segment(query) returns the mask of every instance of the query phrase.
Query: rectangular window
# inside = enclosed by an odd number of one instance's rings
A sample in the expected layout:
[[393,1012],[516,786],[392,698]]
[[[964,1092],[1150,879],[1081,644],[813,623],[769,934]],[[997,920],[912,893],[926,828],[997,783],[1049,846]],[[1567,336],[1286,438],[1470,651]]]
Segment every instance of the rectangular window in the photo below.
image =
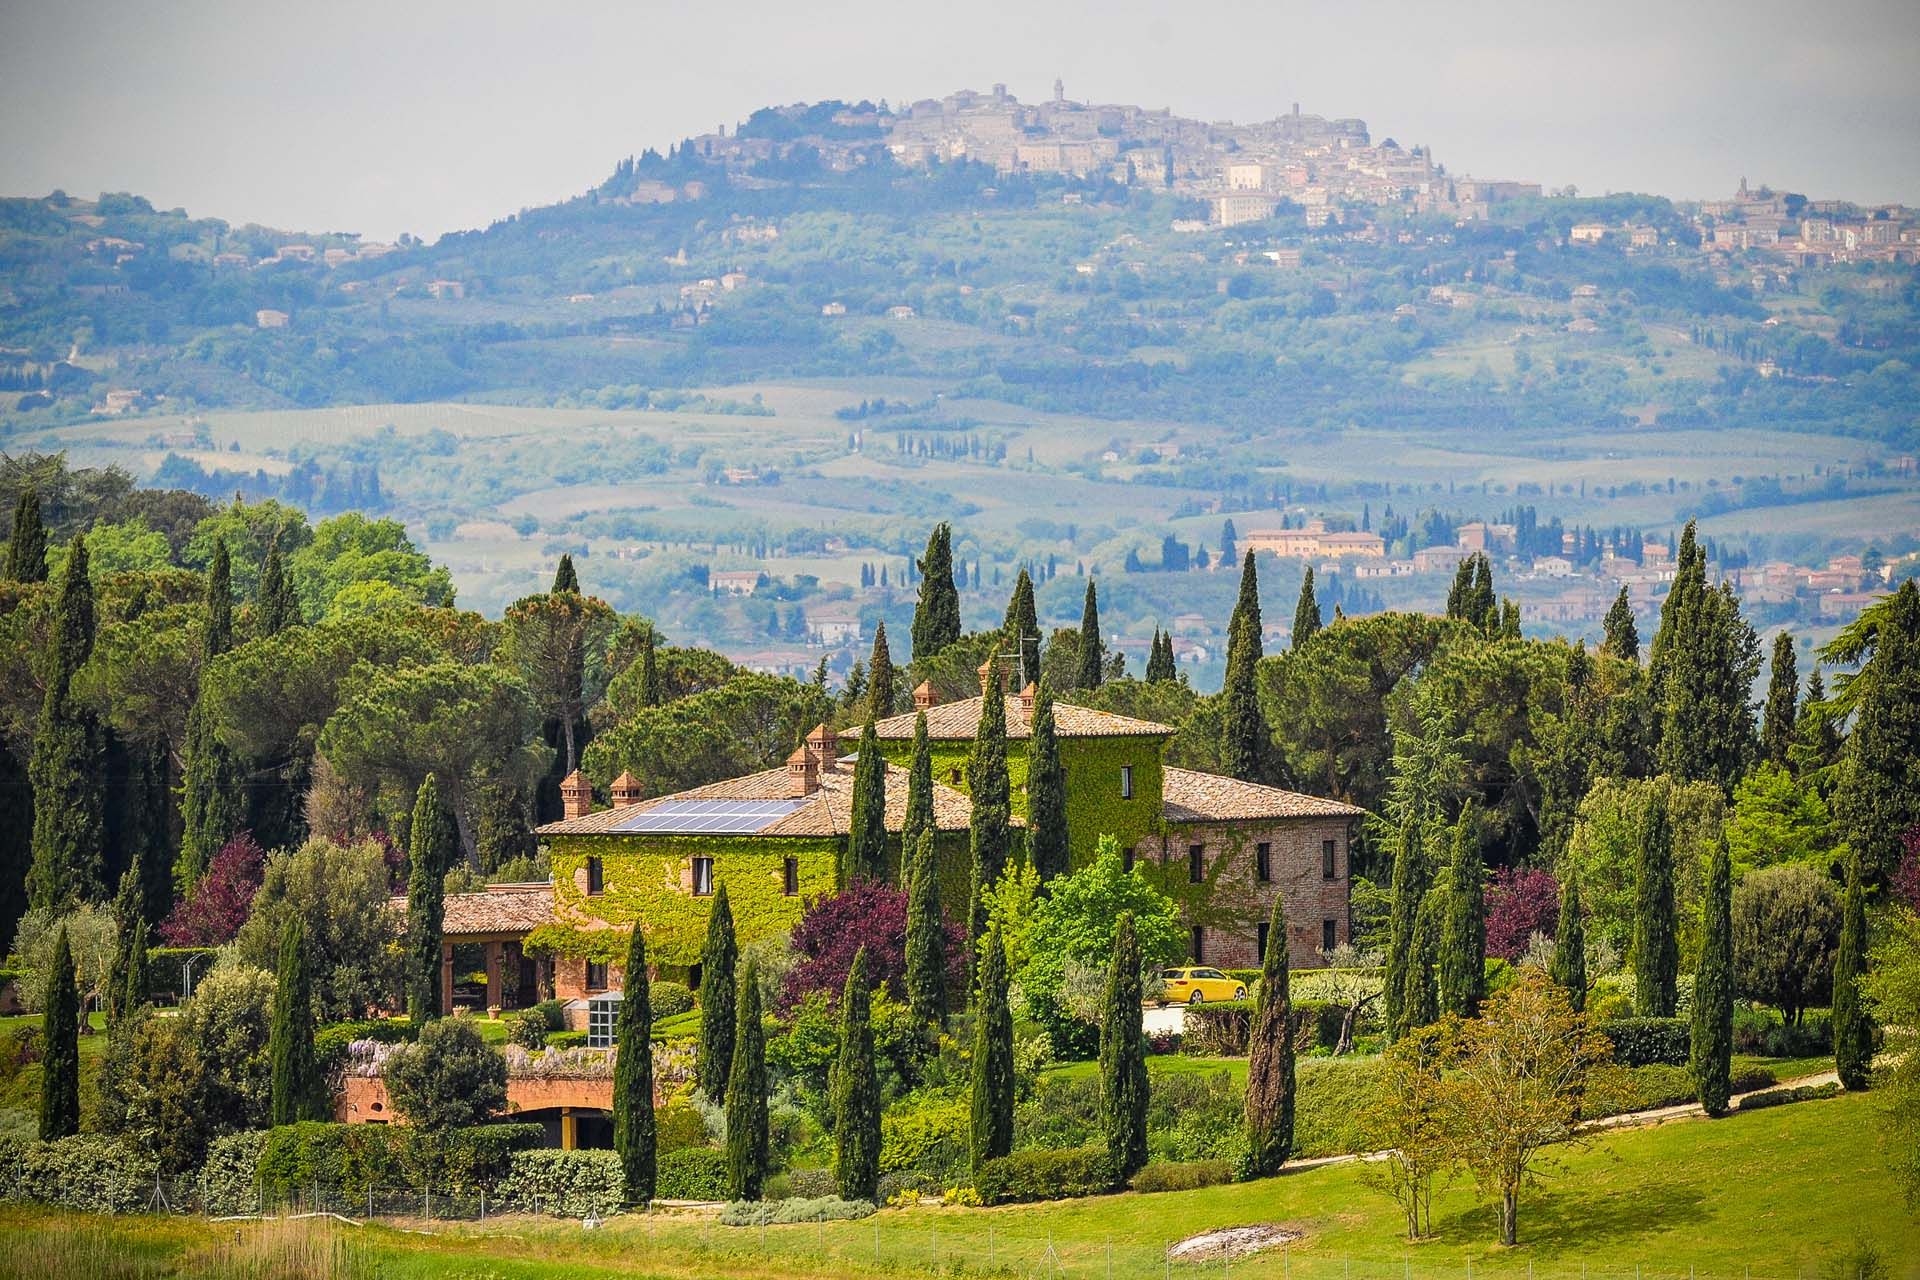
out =
[[1322,841],[1322,867],[1323,879],[1332,880],[1337,878],[1337,867],[1336,842],[1331,839]]
[[1322,951],[1330,952],[1338,946],[1338,932],[1337,921],[1333,919],[1325,919],[1323,922]]
[[1257,925],[1257,933],[1256,958],[1263,966],[1267,952],[1270,933],[1270,923],[1262,922]]
[[1191,961],[1196,964],[1204,962],[1205,956],[1205,931],[1203,926],[1193,926],[1191,930],[1190,957]]
[[1134,797],[1133,774],[1133,765],[1122,765],[1120,772],[1120,782],[1121,798],[1130,799]]
[[789,856],[784,859],[783,868],[783,895],[790,897],[797,896],[799,891],[799,870],[797,857]]
[[1197,884],[1204,883],[1205,877],[1205,846],[1201,844],[1189,845],[1188,852],[1188,866],[1190,883]]
[[695,896],[710,896],[713,892],[713,859],[709,857],[694,857],[692,861],[692,891]]
[[1259,883],[1268,883],[1272,881],[1271,858],[1271,845],[1267,842],[1261,842],[1256,844],[1256,876]]
[[602,859],[598,857],[588,857],[587,862],[587,894],[592,895],[600,895],[604,890],[604,879]]
[[1128,845],[1123,852],[1123,867],[1124,871],[1130,873],[1133,871],[1135,863],[1135,850],[1133,846]]
[[607,963],[589,961],[587,965],[586,982],[587,991],[593,992],[604,991],[608,986],[609,967]]

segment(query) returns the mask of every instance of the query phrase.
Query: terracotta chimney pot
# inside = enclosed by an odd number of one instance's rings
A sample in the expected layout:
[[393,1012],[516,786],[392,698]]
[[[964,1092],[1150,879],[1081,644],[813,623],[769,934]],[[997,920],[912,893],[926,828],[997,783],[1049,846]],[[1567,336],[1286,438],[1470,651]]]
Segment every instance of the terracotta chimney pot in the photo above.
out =
[[560,787],[563,803],[563,815],[567,820],[585,816],[592,811],[592,787],[580,770],[576,769],[563,780]]
[[925,710],[937,704],[938,696],[930,681],[924,681],[913,690],[914,705],[917,710]]
[[813,794],[819,787],[818,767],[819,761],[809,746],[803,744],[789,756],[786,763],[790,796],[797,798]]
[[642,789],[638,780],[628,771],[623,771],[611,785],[610,791],[613,807],[618,808],[630,807],[640,802],[642,798]]

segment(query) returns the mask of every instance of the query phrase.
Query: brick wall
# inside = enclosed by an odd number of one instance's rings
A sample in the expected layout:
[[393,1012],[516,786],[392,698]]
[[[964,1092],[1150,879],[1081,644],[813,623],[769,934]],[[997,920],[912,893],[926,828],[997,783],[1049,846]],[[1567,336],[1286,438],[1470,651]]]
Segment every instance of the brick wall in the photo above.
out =
[[[1259,932],[1270,918],[1275,894],[1285,894],[1290,964],[1296,968],[1321,967],[1326,922],[1332,921],[1334,944],[1348,941],[1349,823],[1344,819],[1288,819],[1257,822],[1201,823],[1171,827],[1165,837],[1135,851],[1155,859],[1165,889],[1180,904],[1187,925],[1201,929],[1201,962],[1223,968],[1260,967]],[[1258,846],[1268,844],[1270,881],[1258,880]],[[1190,879],[1191,848],[1199,845],[1202,881],[1198,886]],[[1324,875],[1324,844],[1333,841],[1333,877]]]

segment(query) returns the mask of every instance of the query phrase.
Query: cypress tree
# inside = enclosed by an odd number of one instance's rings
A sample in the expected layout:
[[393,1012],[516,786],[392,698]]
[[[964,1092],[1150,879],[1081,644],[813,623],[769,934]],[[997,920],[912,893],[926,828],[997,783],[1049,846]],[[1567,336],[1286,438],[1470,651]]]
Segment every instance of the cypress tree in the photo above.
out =
[[627,1202],[645,1205],[655,1197],[657,1169],[651,1040],[652,1018],[649,977],[643,931],[637,924],[631,931],[623,979],[623,996],[616,1020],[613,1105],[614,1145],[622,1164]]
[[16,503],[9,546],[7,577],[14,582],[29,583],[45,581],[48,575],[47,556],[47,536],[42,520],[40,499],[36,488],[29,486],[20,493]]
[[920,661],[933,656],[958,639],[962,631],[958,593],[953,577],[950,525],[944,522],[935,527],[930,535],[926,551],[918,566],[921,574],[919,593],[911,631],[912,658]]
[[1101,684],[1105,653],[1099,621],[1096,586],[1094,580],[1089,576],[1085,593],[1079,637],[1078,662],[1074,686],[1081,690],[1095,689]]
[[1294,616],[1291,643],[1293,649],[1298,649],[1322,628],[1322,618],[1315,594],[1313,569],[1309,566],[1305,570]]
[[1648,660],[1651,699],[1656,711],[1665,707],[1666,682],[1680,617],[1692,611],[1705,590],[1705,561],[1697,542],[1695,523],[1688,521],[1675,554],[1675,577],[1663,601]]
[[1017,577],[1003,625],[1007,643],[1014,645],[1020,656],[1020,678],[1023,689],[1026,683],[1038,681],[1040,670],[1040,640],[1033,582],[1026,568],[1022,567]]
[[649,625],[643,632],[640,658],[641,666],[641,706],[652,707],[660,705],[661,693],[656,654],[656,632]]
[[118,998],[123,1018],[130,1022],[133,1015],[150,1001],[148,977],[150,962],[147,924],[144,917],[136,917],[133,926],[133,936],[125,969],[125,981]]
[[[916,716],[909,771],[907,800],[902,833],[902,854],[914,847],[922,833],[931,833],[934,829],[933,788],[931,759],[925,712],[920,710]],[[911,873],[902,876],[911,885]]]
[[1498,622],[1497,603],[1493,586],[1490,559],[1483,553],[1477,553],[1470,561],[1474,569],[1472,590],[1468,600],[1469,620],[1484,633],[1491,634]]
[[142,865],[137,855],[135,861],[122,875],[112,907],[116,941],[104,992],[105,1009],[109,1031],[117,1030],[125,1017],[134,1010],[122,1001],[128,989],[129,970],[134,961],[137,932],[140,946],[144,950],[144,931]]
[[190,893],[220,848],[246,824],[245,803],[240,783],[238,762],[218,737],[217,726],[205,685],[205,665],[232,648],[233,630],[230,556],[224,538],[215,539],[204,595],[206,615],[203,642],[202,685],[189,712],[184,740],[181,798],[182,833],[173,873],[177,891],[183,897]]
[[1812,780],[1824,795],[1831,790],[1838,765],[1842,758],[1844,745],[1832,711],[1825,704],[1824,682],[1817,666],[1810,676],[1796,727],[1796,739],[1790,750],[1790,761],[1795,777]]
[[870,1005],[871,985],[866,948],[859,948],[850,967],[842,994],[839,1057],[832,1077],[831,1100],[834,1123],[835,1151],[834,1169],[839,1195],[847,1200],[876,1200],[881,1144],[881,1113]]
[[1457,565],[1455,578],[1450,586],[1445,606],[1445,617],[1458,620],[1470,620],[1471,600],[1474,578],[1474,557],[1469,556]]
[[1875,635],[1873,655],[1855,680],[1864,683],[1852,732],[1847,739],[1838,774],[1833,807],[1852,849],[1860,856],[1862,877],[1868,884],[1883,884],[1898,866],[1902,855],[1901,835],[1920,822],[1920,594],[1911,578],[1892,597]]
[[948,1011],[946,929],[941,905],[934,832],[930,826],[922,829],[908,849],[911,853],[907,931],[905,943],[906,982],[910,1009],[917,1025],[946,1027]]
[[1171,643],[1172,636],[1156,628],[1145,678],[1149,682],[1173,680],[1177,675]]
[[700,1045],[695,1067],[697,1084],[709,1099],[717,1102],[729,1085],[736,1033],[735,974],[738,953],[733,920],[724,881],[715,893],[703,949],[700,990],[701,1020]]
[[884,621],[877,623],[868,669],[869,719],[879,719],[892,715],[896,696],[894,667],[891,658]]
[[1289,943],[1282,896],[1276,893],[1270,919],[1258,998],[1250,1032],[1248,1083],[1243,1110],[1248,1147],[1248,1168],[1255,1177],[1277,1174],[1293,1151],[1296,1086],[1296,1066],[1292,1032]]
[[1439,959],[1440,1008],[1463,1018],[1475,1017],[1486,994],[1485,966],[1486,933],[1483,870],[1473,815],[1470,807],[1455,825],[1453,835],[1453,855]]
[[1672,1017],[1677,1003],[1678,954],[1673,841],[1665,787],[1657,787],[1649,794],[1639,827],[1635,880],[1635,912],[1632,943],[1635,980],[1635,1014],[1640,1017]]
[[1405,1032],[1427,1026],[1438,1020],[1440,1013],[1439,994],[1435,972],[1442,910],[1440,900],[1445,895],[1429,891],[1417,914],[1403,997],[1402,1014]]
[[451,811],[440,800],[437,779],[430,773],[419,788],[411,818],[407,915],[407,998],[409,1015],[416,1028],[451,1011],[440,1008],[445,878],[457,855],[460,842]]
[[1240,611],[1230,625],[1229,649],[1223,691],[1224,703],[1222,761],[1225,773],[1244,781],[1264,782],[1267,775],[1269,733],[1257,698],[1257,664],[1261,656],[1256,618]]
[[71,688],[73,679],[90,658],[95,638],[95,604],[89,576],[89,556],[83,534],[72,540],[55,607],[48,654],[47,683],[28,768],[35,802],[27,896],[32,907],[62,910],[76,902],[99,897],[102,887],[102,852],[105,829],[105,774],[102,730],[93,714]]
[[224,539],[216,536],[205,587],[206,629],[203,641],[203,660],[210,660],[232,648],[233,632],[231,573],[231,557]]
[[1570,871],[1562,882],[1556,931],[1556,943],[1550,977],[1567,991],[1574,1012],[1584,1012],[1587,984],[1584,932],[1584,919],[1577,876]]
[[995,885],[1004,871],[1009,852],[1010,790],[1006,751],[1004,698],[1001,694],[997,660],[991,660],[987,690],[967,768],[972,807],[970,817],[970,849],[973,880],[969,916],[969,945],[986,930],[985,891]]
[[577,594],[581,591],[575,565],[571,553],[563,553],[558,563],[554,580],[549,593],[571,592]]
[[1729,792],[1746,770],[1755,749],[1753,717],[1748,700],[1749,688],[1758,667],[1758,643],[1750,626],[1741,618],[1738,601],[1729,585],[1716,590],[1701,586],[1674,616],[1671,641],[1660,651],[1665,664],[1658,759],[1662,771],[1682,781],[1713,781]]
[[1730,1091],[1734,996],[1733,948],[1731,911],[1732,873],[1728,841],[1723,832],[1710,859],[1705,897],[1703,946],[1696,974],[1692,1006],[1691,1069],[1698,1100],[1708,1115],[1722,1115],[1727,1109]]
[[1389,920],[1389,944],[1383,975],[1383,1010],[1387,1035],[1390,1040],[1400,1039],[1407,1031],[1422,1024],[1408,1021],[1407,990],[1415,963],[1419,914],[1428,886],[1423,827],[1416,820],[1403,827],[1394,843]]
[[1042,883],[1071,870],[1067,820],[1065,782],[1056,735],[1052,693],[1043,679],[1036,690],[1028,746],[1027,803],[1027,842],[1030,862]]
[[1230,621],[1229,635],[1232,635],[1232,621],[1244,617],[1252,620],[1251,634],[1255,660],[1262,656],[1261,647],[1262,621],[1256,558],[1253,549],[1248,549],[1244,555],[1236,602]]
[[79,1001],[73,957],[65,924],[57,932],[43,1014],[42,1086],[38,1134],[42,1141],[51,1141],[78,1133],[80,1116],[78,1035]]
[[765,1039],[756,961],[750,956],[741,971],[737,1000],[738,1018],[725,1099],[727,1137],[726,1151],[730,1200],[761,1200],[769,1165],[768,1087],[765,1056]]
[[286,574],[277,534],[268,549],[258,589],[258,631],[263,636],[276,635],[303,622],[299,601]]
[[1837,1072],[1843,1087],[1853,1092],[1868,1087],[1872,1052],[1872,1028],[1868,1013],[1863,1006],[1858,985],[1867,968],[1867,927],[1860,857],[1849,855],[1840,938],[1833,971],[1831,1025]]
[[1772,652],[1770,683],[1764,707],[1762,746],[1764,760],[1784,768],[1789,764],[1790,750],[1796,738],[1798,686],[1794,645],[1790,633],[1783,631],[1775,636]]
[[303,923],[297,914],[288,918],[281,932],[276,987],[269,1038],[272,1123],[277,1126],[325,1118],[326,1109],[324,1083],[315,1051],[311,977]]
[[971,1127],[970,1146],[971,1168],[976,1174],[985,1161],[1007,1155],[1011,1150],[1013,1134],[1014,1078],[1012,1021],[1008,1000],[1006,960],[998,925],[988,934],[979,983],[980,1001],[971,1071]]
[[1605,616],[1602,652],[1619,659],[1637,663],[1639,659],[1639,640],[1634,614],[1627,588],[1623,586]]
[[1149,1088],[1142,1023],[1142,999],[1139,951],[1132,912],[1123,913],[1119,918],[1107,979],[1099,1047],[1102,1122],[1108,1151],[1124,1180],[1147,1163],[1147,1123]]
[[861,880],[880,881],[885,877],[887,842],[885,823],[885,781],[886,761],[879,748],[874,723],[870,718],[862,730],[853,783],[850,831],[844,846],[840,880],[843,888]]

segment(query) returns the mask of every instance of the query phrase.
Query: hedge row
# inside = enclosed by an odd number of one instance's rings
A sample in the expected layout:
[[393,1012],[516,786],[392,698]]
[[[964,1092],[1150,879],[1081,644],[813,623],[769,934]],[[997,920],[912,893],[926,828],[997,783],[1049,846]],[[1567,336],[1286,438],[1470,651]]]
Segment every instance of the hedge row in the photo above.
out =
[[1618,1018],[1602,1022],[1600,1029],[1612,1041],[1615,1061],[1623,1066],[1634,1067],[1658,1064],[1687,1065],[1690,1057],[1690,1022],[1681,1018]]
[[39,1203],[93,1213],[122,1214],[145,1210],[154,1195],[158,1168],[155,1160],[116,1140],[96,1135],[77,1135],[49,1142],[17,1138],[0,1139],[0,1200]]
[[1842,1092],[1841,1086],[1833,1081],[1821,1084],[1807,1085],[1756,1092],[1741,1098],[1735,1109],[1742,1111],[1754,1110],[1791,1103],[1835,1097]]
[[725,1151],[713,1148],[695,1147],[663,1154],[657,1158],[656,1196],[664,1200],[721,1201],[728,1199],[728,1181]]
[[494,1124],[433,1133],[410,1126],[360,1125],[320,1122],[307,1122],[274,1128],[268,1135],[258,1161],[258,1184],[268,1203],[289,1200],[316,1186],[355,1200],[372,1190],[399,1187],[430,1187],[455,1192],[495,1189],[509,1174],[512,1154],[539,1146],[544,1132],[539,1124]]
[[975,1175],[974,1187],[984,1205],[1062,1199],[1098,1194],[1115,1190],[1119,1183],[1118,1168],[1105,1147],[1083,1147],[1060,1150],[1030,1150],[983,1162]]
[[516,1212],[539,1213],[569,1218],[604,1217],[619,1211],[625,1200],[624,1172],[617,1153],[607,1150],[572,1150],[537,1149],[512,1152],[506,1174],[495,1190],[503,1209]]
[[748,1226],[779,1225],[861,1219],[876,1213],[876,1204],[866,1200],[846,1200],[834,1194],[818,1197],[800,1197],[754,1202],[730,1202],[722,1212],[719,1220],[723,1226]]
[[[1191,1056],[1240,1056],[1246,1054],[1255,1004],[1252,1000],[1214,1002],[1187,1007],[1181,1037],[1181,1051]],[[1296,1047],[1304,1051],[1316,1048],[1331,1051],[1338,1044],[1345,1008],[1332,1002],[1319,1000],[1294,1000],[1291,1015]]]

